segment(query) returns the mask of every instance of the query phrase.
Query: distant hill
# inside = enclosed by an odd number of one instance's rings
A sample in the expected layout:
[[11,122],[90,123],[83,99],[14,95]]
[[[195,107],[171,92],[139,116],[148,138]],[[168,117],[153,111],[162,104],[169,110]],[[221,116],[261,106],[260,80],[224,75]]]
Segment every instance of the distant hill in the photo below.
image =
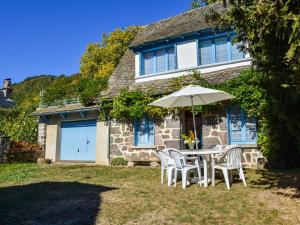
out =
[[50,86],[57,78],[56,76],[50,75],[40,75],[38,76],[30,77],[18,83],[16,83],[12,85],[13,89],[12,99],[15,101],[17,106],[23,106],[32,108],[36,108],[39,104],[40,99],[39,98],[40,91],[44,90]]

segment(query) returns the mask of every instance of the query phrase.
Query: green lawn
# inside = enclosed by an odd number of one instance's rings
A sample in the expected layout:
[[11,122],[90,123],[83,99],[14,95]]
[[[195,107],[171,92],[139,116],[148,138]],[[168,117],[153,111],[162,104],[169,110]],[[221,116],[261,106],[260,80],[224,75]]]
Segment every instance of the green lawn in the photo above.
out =
[[243,224],[300,224],[300,170],[279,172],[246,170],[246,174],[248,186],[245,187],[236,179],[230,192],[226,190],[224,182],[220,180],[215,187],[201,188],[194,184],[185,190],[181,189],[181,183],[176,187],[169,188],[165,185],[160,185],[160,170],[146,167],[130,168],[87,166],[82,165],[70,166],[23,164],[14,164],[10,165],[0,165],[0,225],[55,224],[78,224],[82,225],[99,224]]

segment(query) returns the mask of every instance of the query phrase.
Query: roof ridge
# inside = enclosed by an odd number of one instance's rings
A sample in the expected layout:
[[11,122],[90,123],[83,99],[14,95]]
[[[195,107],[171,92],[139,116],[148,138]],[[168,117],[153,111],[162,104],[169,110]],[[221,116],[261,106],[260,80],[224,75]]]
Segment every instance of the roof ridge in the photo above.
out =
[[145,28],[149,26],[154,25],[158,23],[159,23],[175,18],[181,16],[185,14],[191,13],[195,11],[200,11],[204,10],[208,8],[210,8],[214,5],[220,4],[221,1],[217,1],[217,2],[200,7],[195,9],[191,9],[187,11],[182,12],[176,15],[172,16],[159,20],[156,21],[145,25],[140,26],[144,28]]

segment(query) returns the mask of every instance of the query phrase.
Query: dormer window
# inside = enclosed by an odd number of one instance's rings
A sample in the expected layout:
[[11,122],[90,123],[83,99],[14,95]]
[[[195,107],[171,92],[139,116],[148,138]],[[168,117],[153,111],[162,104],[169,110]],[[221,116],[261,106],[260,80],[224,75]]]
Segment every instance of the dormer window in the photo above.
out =
[[229,64],[235,64],[237,67],[245,61],[249,61],[249,55],[242,52],[238,49],[238,45],[231,42],[235,35],[234,31],[229,33],[221,33],[215,34],[207,33],[202,35],[182,37],[168,42],[169,44],[161,46],[161,43],[153,48],[140,47],[136,52],[135,59],[135,71],[137,79],[142,78],[147,78],[155,76],[163,77],[170,76],[175,77],[177,73],[188,71],[196,69],[210,71],[224,69],[224,66],[231,67],[233,66]]
[[237,44],[232,44],[233,35],[229,36],[229,37],[224,34],[222,37],[222,35],[218,35],[218,37],[205,37],[200,39],[199,42],[199,49],[200,65],[207,65],[216,63],[220,63],[230,61],[237,60],[245,58],[245,54],[238,49]]
[[176,68],[176,57],[175,50],[174,46],[161,48],[160,49],[144,51],[142,54],[141,63],[141,75],[146,75],[160,73],[168,71],[175,70]]

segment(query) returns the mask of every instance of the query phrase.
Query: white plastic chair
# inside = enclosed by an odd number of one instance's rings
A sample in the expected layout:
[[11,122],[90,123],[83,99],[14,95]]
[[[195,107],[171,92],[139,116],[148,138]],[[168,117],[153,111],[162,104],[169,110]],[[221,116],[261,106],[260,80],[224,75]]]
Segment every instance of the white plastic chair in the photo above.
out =
[[[168,151],[170,150],[168,149],[166,149],[162,151],[157,151],[157,153],[161,161],[161,184],[165,183],[164,182],[164,176],[166,175],[167,180],[168,186],[171,186],[172,178],[173,177],[172,175],[175,168],[175,164],[173,159],[171,157]],[[166,174],[165,173],[166,170]]]
[[245,186],[246,186],[245,176],[244,175],[242,165],[242,150],[239,146],[235,145],[230,145],[226,147],[224,152],[223,153],[212,156],[212,186],[216,185],[215,184],[215,169],[219,169],[223,171],[224,177],[226,184],[228,190],[230,190],[230,186],[229,177],[228,171],[232,172],[232,170],[237,169],[239,172],[240,179],[242,180]]
[[[187,185],[188,172],[192,170],[197,170],[199,178],[199,183],[201,187],[201,171],[200,167],[201,161],[200,163],[197,157],[188,157],[175,150],[169,150],[170,153],[172,158],[174,159],[175,165],[175,174],[174,172],[175,181],[174,185],[176,186],[177,180],[177,175],[179,171],[181,172],[182,176],[182,185],[183,189],[185,189]],[[187,161],[188,160],[192,161],[192,164],[188,164]]]

